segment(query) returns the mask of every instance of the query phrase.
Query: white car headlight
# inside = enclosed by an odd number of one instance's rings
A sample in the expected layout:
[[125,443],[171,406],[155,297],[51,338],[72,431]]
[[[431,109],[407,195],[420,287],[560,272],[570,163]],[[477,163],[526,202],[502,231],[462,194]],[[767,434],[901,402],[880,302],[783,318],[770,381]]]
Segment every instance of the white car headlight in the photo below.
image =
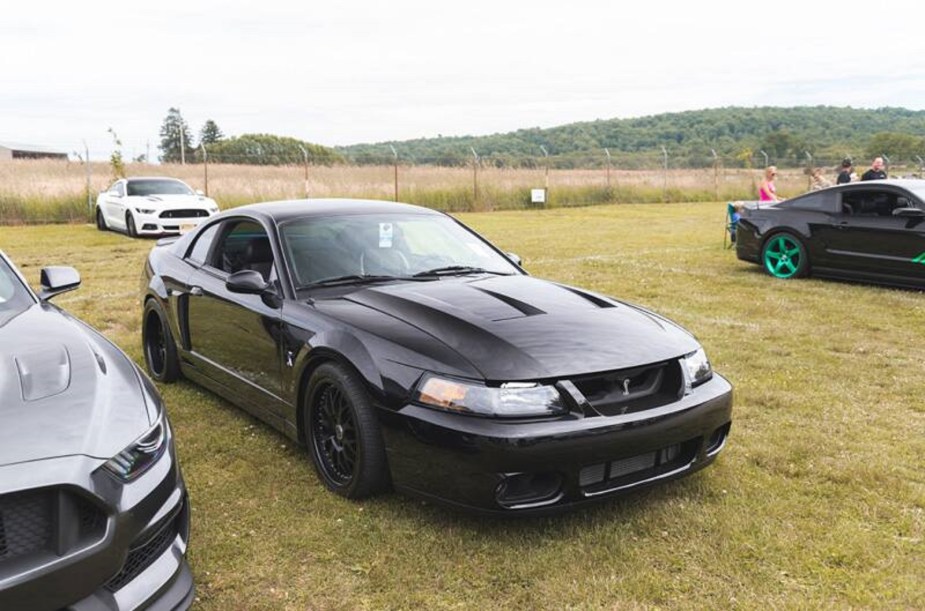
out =
[[712,377],[712,369],[709,361],[703,348],[699,349],[684,356],[681,360],[685,370],[685,384],[688,390],[708,380]]
[[102,467],[117,478],[125,482],[132,481],[143,473],[161,457],[167,447],[168,435],[168,426],[162,414],[153,427],[142,436],[105,463]]
[[421,404],[447,411],[475,415],[508,417],[543,416],[558,415],[566,411],[561,395],[554,387],[531,383],[507,383],[497,387],[489,387],[475,383],[427,375],[419,384],[415,392],[414,400]]
[[136,207],[135,209],[137,213],[149,215],[155,213],[155,209],[146,208],[142,208]]

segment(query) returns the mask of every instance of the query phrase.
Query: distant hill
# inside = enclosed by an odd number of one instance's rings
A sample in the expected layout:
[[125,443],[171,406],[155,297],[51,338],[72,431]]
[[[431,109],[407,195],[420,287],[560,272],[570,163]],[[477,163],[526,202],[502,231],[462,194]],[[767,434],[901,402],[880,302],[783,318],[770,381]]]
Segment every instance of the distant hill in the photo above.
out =
[[847,107],[816,106],[787,108],[767,107],[731,107],[655,115],[641,118],[599,120],[569,124],[545,129],[532,128],[484,136],[441,137],[336,147],[337,152],[357,163],[391,163],[392,155],[389,145],[394,146],[402,159],[416,163],[455,166],[471,163],[473,148],[485,163],[501,166],[521,167],[542,164],[541,146],[546,148],[555,167],[599,167],[607,163],[603,149],[608,149],[617,168],[660,163],[664,146],[673,167],[704,167],[712,164],[714,150],[726,167],[764,165],[764,157],[759,151],[767,153],[769,161],[781,165],[807,165],[811,155],[815,165],[834,164],[846,155],[856,157],[859,165],[866,165],[868,157],[886,153],[893,163],[921,164],[916,155],[925,155],[925,112],[899,108],[859,109]]

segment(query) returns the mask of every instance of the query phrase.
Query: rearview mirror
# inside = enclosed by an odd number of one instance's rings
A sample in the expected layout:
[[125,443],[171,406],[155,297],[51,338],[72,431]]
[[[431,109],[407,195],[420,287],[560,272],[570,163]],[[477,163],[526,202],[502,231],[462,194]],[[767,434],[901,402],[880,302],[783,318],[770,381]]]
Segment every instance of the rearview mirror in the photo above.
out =
[[50,266],[42,269],[40,278],[41,290],[38,297],[44,302],[59,294],[78,288],[81,282],[79,273],[73,267],[61,266]]

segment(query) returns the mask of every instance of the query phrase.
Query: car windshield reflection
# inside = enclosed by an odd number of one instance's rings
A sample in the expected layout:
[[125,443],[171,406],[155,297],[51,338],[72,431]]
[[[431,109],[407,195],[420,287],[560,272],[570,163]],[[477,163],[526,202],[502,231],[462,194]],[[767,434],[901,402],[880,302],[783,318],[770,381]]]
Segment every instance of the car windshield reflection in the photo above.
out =
[[281,234],[284,252],[295,283],[298,288],[396,280],[423,280],[455,275],[478,274],[509,275],[522,273],[515,265],[481,239],[446,216],[402,214],[381,215],[347,215],[321,218],[313,217],[291,221],[282,225]]

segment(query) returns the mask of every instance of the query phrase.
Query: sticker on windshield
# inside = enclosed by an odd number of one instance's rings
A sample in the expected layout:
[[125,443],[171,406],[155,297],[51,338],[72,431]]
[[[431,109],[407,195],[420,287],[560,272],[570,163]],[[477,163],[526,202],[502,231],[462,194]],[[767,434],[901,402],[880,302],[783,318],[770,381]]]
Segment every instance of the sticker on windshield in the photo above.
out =
[[391,248],[393,239],[393,227],[392,223],[379,223],[379,248]]

